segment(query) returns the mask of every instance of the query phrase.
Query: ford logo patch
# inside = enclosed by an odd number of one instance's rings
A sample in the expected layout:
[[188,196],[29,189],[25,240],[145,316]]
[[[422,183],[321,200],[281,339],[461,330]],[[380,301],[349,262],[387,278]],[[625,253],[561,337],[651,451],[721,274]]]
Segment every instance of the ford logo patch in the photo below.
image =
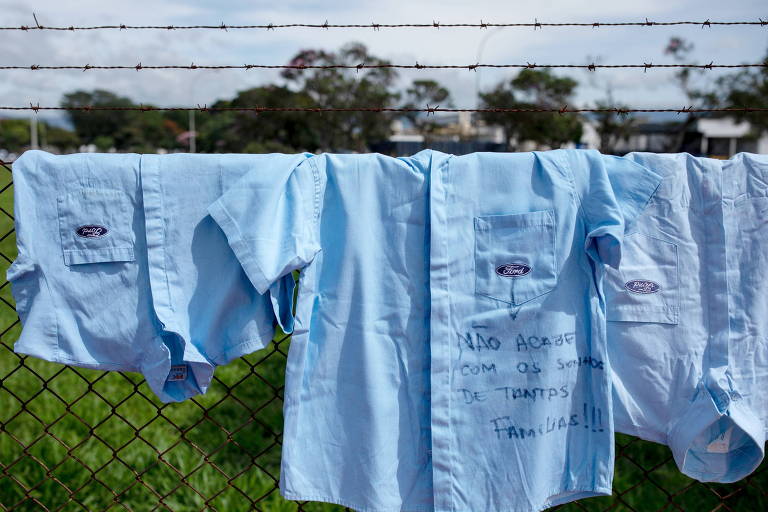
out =
[[625,283],[625,287],[629,292],[639,294],[650,294],[659,292],[661,288],[659,284],[649,280],[645,280],[640,279],[636,280],[631,280]]
[[86,238],[97,238],[105,236],[108,232],[108,229],[106,227],[98,225],[84,225],[77,228],[75,232],[79,237]]
[[497,266],[495,270],[496,274],[502,277],[521,277],[531,273],[532,267],[526,264],[520,263],[510,263]]

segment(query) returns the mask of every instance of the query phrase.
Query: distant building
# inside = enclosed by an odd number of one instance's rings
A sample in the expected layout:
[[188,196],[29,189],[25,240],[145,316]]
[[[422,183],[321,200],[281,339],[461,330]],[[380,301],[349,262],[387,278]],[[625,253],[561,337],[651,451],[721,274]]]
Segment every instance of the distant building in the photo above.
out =
[[[659,153],[684,151],[699,156],[707,156],[715,158],[727,158],[739,152],[768,153],[768,134],[755,136],[749,122],[738,122],[731,118],[698,118],[680,135],[681,121],[659,122],[640,120],[632,127],[629,138],[616,142],[614,152],[620,154],[636,151],[655,152]],[[393,134],[388,141],[374,145],[373,150],[389,154],[411,154],[427,147],[455,154],[463,154],[475,151],[498,151],[547,149],[526,141],[505,141],[503,131],[500,127],[486,124],[472,112],[437,114],[433,120],[440,125],[428,141],[410,124],[401,120],[394,121],[392,126]],[[596,129],[596,121],[584,116],[582,137],[579,142],[565,145],[569,147],[600,149],[600,137]]]
[[[738,122],[731,118],[702,118],[694,121],[682,135],[682,140],[678,141],[680,122],[642,122],[635,125],[629,137],[615,144],[615,153],[622,154],[634,151],[657,152],[683,151],[699,156],[706,156],[716,158],[727,158],[739,152],[768,153],[768,134],[755,135],[750,124],[746,121]],[[594,122],[586,119],[583,141],[585,147],[600,149],[599,136],[596,132]]]
[[434,116],[434,122],[439,125],[438,129],[430,135],[429,141],[423,134],[418,133],[414,126],[400,119],[394,121],[391,126],[392,134],[387,141],[371,145],[371,150],[385,154],[398,156],[403,155],[410,155],[427,148],[458,155],[481,151],[508,151],[509,146],[504,139],[503,130],[497,126],[490,126],[481,121],[474,123],[471,111],[457,113],[440,113]]

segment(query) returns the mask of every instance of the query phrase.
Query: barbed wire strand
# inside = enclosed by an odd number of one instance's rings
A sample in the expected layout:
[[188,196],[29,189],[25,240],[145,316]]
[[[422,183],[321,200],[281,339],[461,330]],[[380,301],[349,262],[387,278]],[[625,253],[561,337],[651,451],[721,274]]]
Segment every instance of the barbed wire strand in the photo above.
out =
[[416,63],[412,64],[337,64],[321,65],[299,64],[272,65],[262,64],[224,65],[201,65],[193,63],[186,65],[145,65],[141,63],[134,65],[61,65],[57,66],[41,65],[12,65],[0,66],[0,70],[78,70],[82,71],[97,70],[233,70],[268,69],[305,70],[318,69],[322,70],[331,69],[351,69],[355,70],[388,68],[395,69],[435,70],[440,69],[466,69],[472,71],[482,68],[491,68],[502,69],[507,68],[528,69],[547,68],[545,69],[558,68],[585,69],[589,70],[627,68],[646,70],[660,68],[704,69],[709,70],[723,68],[727,69],[742,68],[768,68],[768,61],[761,63],[723,64],[716,64],[712,61],[708,64],[688,64],[682,63],[660,64],[649,63],[635,64],[540,64],[527,62],[523,64],[483,64],[479,63],[462,65],[432,65]]
[[442,108],[438,106],[421,108],[407,107],[263,107],[257,106],[245,107],[207,106],[185,107],[131,106],[96,106],[90,105],[50,107],[30,104],[30,106],[0,106],[0,111],[80,111],[84,112],[99,111],[138,111],[142,112],[159,111],[179,111],[224,112],[228,111],[243,112],[295,112],[319,113],[328,112],[377,112],[410,113],[421,112],[432,114],[440,112],[453,113],[469,112],[486,113],[612,113],[622,114],[637,113],[656,113],[660,112],[679,113],[745,113],[768,112],[768,107],[693,108],[693,106],[678,108],[623,108],[617,107],[595,108],[571,108],[567,105],[556,107],[509,108],[505,107],[473,108]]
[[613,27],[637,27],[682,26],[688,25],[710,28],[714,26],[768,26],[768,19],[759,18],[755,20],[733,21],[713,21],[709,19],[698,21],[652,21],[647,18],[643,21],[597,22],[541,22],[536,18],[531,22],[505,23],[479,21],[478,23],[444,23],[434,20],[430,23],[376,23],[334,24],[328,22],[320,23],[280,23],[257,24],[227,24],[223,22],[219,24],[177,25],[138,25],[116,24],[86,26],[66,25],[42,25],[38,21],[34,15],[35,25],[1,26],[0,30],[11,31],[77,31],[100,30],[187,30],[206,29],[227,31],[232,30],[255,29],[271,30],[295,28],[324,29],[366,29],[427,28],[441,29],[446,28],[475,28],[484,29],[501,27],[506,28],[527,28],[540,29],[546,27],[585,27],[590,28]]

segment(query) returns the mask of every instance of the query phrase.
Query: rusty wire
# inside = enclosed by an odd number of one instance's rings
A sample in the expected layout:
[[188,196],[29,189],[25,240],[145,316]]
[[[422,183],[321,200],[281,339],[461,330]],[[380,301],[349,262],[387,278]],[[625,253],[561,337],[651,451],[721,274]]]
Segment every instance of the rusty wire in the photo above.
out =
[[370,29],[375,30],[405,28],[432,28],[436,29],[453,28],[475,28],[484,29],[501,27],[506,28],[526,28],[541,29],[545,27],[585,27],[590,28],[615,27],[697,26],[709,28],[716,26],[768,26],[768,19],[758,18],[754,20],[728,21],[713,21],[708,18],[700,21],[652,21],[647,18],[643,21],[596,22],[541,22],[536,18],[531,22],[520,22],[512,23],[480,21],[476,23],[445,23],[434,20],[428,23],[380,23],[334,24],[328,22],[320,23],[287,23],[249,24],[227,24],[223,22],[215,24],[177,25],[170,24],[164,25],[151,24],[139,25],[114,24],[86,26],[66,25],[44,25],[38,22],[37,17],[33,14],[35,25],[1,26],[0,30],[13,31],[31,31],[35,30],[66,31],[111,30],[191,30],[195,29],[230,30],[255,29],[272,30],[294,28],[325,29]]
[[443,70],[464,69],[471,71],[484,68],[493,69],[585,69],[589,71],[600,69],[643,69],[641,70],[674,68],[681,69],[702,69],[706,70],[744,68],[768,68],[768,62],[756,63],[728,64],[716,64],[712,61],[708,64],[679,63],[659,64],[650,63],[634,64],[539,64],[535,63],[497,64],[488,64],[434,65],[416,63],[412,64],[336,64],[326,65],[292,64],[276,65],[260,64],[224,65],[204,65],[192,63],[188,65],[147,65],[140,63],[133,65],[94,65],[90,64],[78,65],[6,65],[0,66],[0,70],[26,70],[30,71],[49,70],[77,70],[81,71],[98,70],[238,70],[265,69],[288,69],[299,70],[322,69],[350,69],[354,70],[375,69]]

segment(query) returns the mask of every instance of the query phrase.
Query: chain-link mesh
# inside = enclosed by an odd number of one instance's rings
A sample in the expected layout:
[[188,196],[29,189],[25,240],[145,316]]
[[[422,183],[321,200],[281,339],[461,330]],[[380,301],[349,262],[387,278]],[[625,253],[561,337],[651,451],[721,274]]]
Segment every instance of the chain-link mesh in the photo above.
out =
[[[329,511],[343,509],[329,504],[284,501],[278,491],[282,425],[283,377],[289,338],[278,334],[268,348],[219,368],[207,394],[176,404],[161,404],[140,376],[129,373],[92,371],[51,363],[13,353],[12,346],[22,327],[15,312],[8,281],[0,285],[0,431],[0,510],[111,510],[144,511],[162,509],[178,511],[197,510]],[[667,448],[619,434],[616,447],[617,457],[614,496],[581,501],[558,507],[562,510],[677,510],[681,511],[768,510],[768,464],[763,464],[752,476],[732,485],[715,485],[696,482],[679,473]],[[0,166],[0,257],[3,273],[16,256],[12,211],[12,180],[9,166]]]

